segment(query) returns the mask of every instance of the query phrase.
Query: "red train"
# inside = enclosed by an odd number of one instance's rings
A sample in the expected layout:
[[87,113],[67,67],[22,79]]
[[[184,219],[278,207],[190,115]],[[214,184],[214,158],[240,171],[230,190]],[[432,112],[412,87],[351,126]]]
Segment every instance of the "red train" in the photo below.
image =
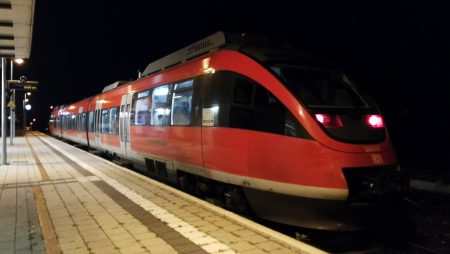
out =
[[103,151],[121,159],[131,161],[135,167],[153,176],[189,191],[213,193],[222,198],[225,205],[236,210],[243,210],[248,207],[259,217],[286,224],[310,228],[334,230],[349,230],[358,229],[388,214],[394,214],[392,206],[386,206],[401,188],[401,172],[382,118],[374,102],[355,85],[347,76],[325,61],[256,40],[244,35],[227,37],[224,33],[219,32],[149,64],[140,79],[130,82],[117,82],[106,87],[102,93],[69,105],[56,107],[51,114],[49,130],[53,135]]

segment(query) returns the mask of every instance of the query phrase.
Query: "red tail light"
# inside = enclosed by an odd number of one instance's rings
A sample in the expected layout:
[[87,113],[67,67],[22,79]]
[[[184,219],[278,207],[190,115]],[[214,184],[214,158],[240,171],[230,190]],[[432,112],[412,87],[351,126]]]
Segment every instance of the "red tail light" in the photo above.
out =
[[366,118],[366,122],[370,127],[375,128],[382,128],[384,127],[384,123],[382,118],[381,115],[367,115]]
[[341,127],[343,126],[339,116],[335,115],[325,114],[315,114],[316,119],[325,127]]

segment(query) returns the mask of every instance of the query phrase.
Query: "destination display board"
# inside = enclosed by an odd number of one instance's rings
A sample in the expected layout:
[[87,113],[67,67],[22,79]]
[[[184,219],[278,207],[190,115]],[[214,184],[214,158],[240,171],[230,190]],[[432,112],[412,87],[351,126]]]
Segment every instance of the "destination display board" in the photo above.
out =
[[13,89],[17,91],[30,91],[28,92],[38,91],[38,81],[34,81],[18,80],[8,80],[9,89],[11,90]]

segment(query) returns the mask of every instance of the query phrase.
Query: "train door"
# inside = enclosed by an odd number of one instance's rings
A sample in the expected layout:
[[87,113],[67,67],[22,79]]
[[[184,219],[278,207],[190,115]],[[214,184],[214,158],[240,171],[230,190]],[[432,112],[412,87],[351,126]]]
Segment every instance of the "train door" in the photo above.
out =
[[101,147],[101,140],[100,136],[101,128],[101,113],[102,103],[101,101],[97,101],[96,103],[96,107],[94,115],[94,133],[95,141],[95,145],[99,150]]
[[81,143],[83,142],[82,131],[82,119],[81,121],[82,115],[83,107],[79,107],[79,109],[77,117],[77,137],[79,142]]
[[131,157],[130,133],[130,118],[131,104],[133,95],[134,94],[130,93],[129,94],[123,95],[121,101],[120,111],[119,118],[119,130],[120,138],[121,154],[125,156],[126,157]]

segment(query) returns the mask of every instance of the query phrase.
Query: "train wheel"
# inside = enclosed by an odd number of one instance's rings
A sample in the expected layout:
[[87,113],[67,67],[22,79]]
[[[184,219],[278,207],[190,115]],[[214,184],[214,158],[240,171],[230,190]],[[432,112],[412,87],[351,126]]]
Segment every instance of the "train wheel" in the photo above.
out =
[[245,195],[239,187],[234,186],[230,186],[226,192],[224,193],[225,205],[227,208],[240,214],[249,214],[251,211],[251,209]]
[[195,179],[193,179],[194,177],[188,174],[187,174],[181,173],[183,174],[178,175],[177,180],[178,178],[178,186],[184,191],[188,193],[193,194],[195,193]]

